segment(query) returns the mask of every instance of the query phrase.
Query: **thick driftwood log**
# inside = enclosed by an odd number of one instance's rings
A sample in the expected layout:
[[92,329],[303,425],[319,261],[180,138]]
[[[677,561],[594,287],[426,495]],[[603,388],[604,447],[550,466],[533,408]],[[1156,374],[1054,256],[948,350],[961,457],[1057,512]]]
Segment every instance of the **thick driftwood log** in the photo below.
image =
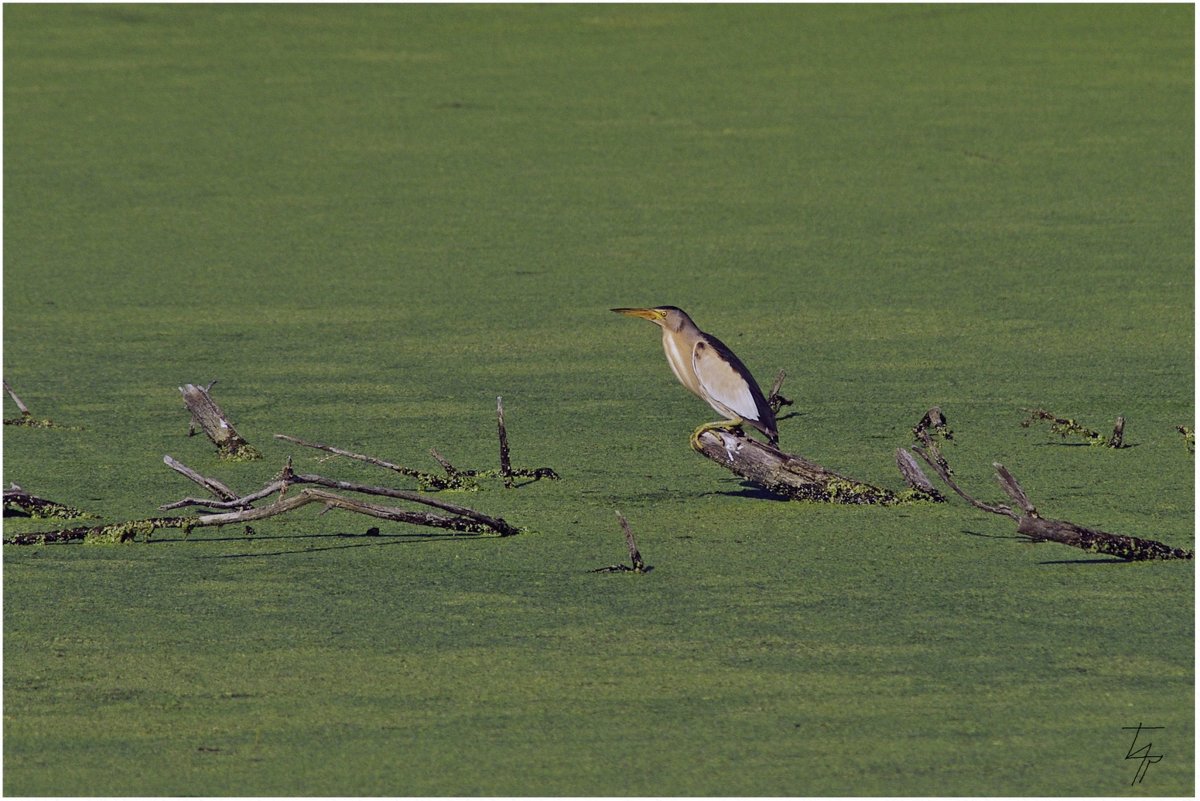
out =
[[191,415],[191,422],[189,426],[189,435],[193,435],[197,425],[217,447],[222,458],[237,460],[253,460],[261,458],[261,453],[240,436],[224,412],[211,397],[210,390],[215,382],[211,382],[206,388],[188,383],[179,388],[186,406]]
[[[739,430],[710,429],[701,434],[692,445],[699,453],[732,472],[774,493],[791,499],[846,504],[875,504],[886,505],[924,500],[934,502],[945,501],[917,467],[914,472],[897,455],[897,464],[910,489],[898,493],[862,482],[828,469],[798,454],[790,454],[748,436]],[[774,411],[793,402],[779,394],[787,373],[781,370],[773,383],[768,401]],[[937,412],[937,421],[923,421],[928,425],[944,424],[936,407],[930,413]]]
[[1090,552],[1114,556],[1127,561],[1174,559],[1194,559],[1193,551],[1172,547],[1157,541],[1110,533],[1078,525],[1068,521],[1043,518],[1017,480],[1002,464],[994,463],[997,480],[1015,506],[986,503],[971,496],[958,485],[943,455],[927,432],[917,434],[922,444],[913,449],[956,494],[977,508],[990,513],[1006,516],[1017,522],[1017,532],[1035,542],[1052,541]]
[[1194,559],[1193,551],[1172,547],[1157,541],[1110,533],[1082,526],[1066,521],[1045,519],[1034,515],[1022,515],[1018,520],[1017,532],[1033,541],[1052,541],[1091,552],[1114,556],[1127,561],[1178,559]]
[[728,470],[761,486],[769,491],[792,499],[850,504],[892,504],[916,500],[936,501],[940,498],[915,485],[902,494],[870,485],[828,469],[799,455],[786,453],[741,433],[718,429],[704,431],[698,439],[700,453]]
[[87,514],[78,509],[30,494],[14,483],[9,488],[3,492],[4,516],[43,518],[68,518],[87,517]]

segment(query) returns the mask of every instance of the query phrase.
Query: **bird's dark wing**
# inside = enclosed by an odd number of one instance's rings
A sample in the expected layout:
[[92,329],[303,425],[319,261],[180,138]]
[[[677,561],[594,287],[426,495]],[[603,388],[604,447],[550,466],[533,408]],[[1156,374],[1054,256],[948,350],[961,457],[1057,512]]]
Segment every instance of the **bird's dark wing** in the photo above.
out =
[[707,336],[693,348],[693,368],[712,405],[719,411],[732,417],[740,417],[771,436],[775,435],[776,428],[774,415],[753,377],[745,366],[731,350],[715,337]]

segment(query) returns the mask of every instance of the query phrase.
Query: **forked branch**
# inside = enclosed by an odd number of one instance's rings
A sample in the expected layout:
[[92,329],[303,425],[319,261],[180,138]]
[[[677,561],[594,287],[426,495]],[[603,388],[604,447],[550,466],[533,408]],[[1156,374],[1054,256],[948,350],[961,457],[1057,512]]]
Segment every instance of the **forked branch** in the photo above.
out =
[[490,525],[462,517],[453,517],[364,502],[321,489],[306,488],[293,495],[284,497],[269,505],[191,516],[151,518],[107,525],[14,535],[4,539],[5,544],[23,545],[77,541],[110,542],[127,542],[141,535],[148,539],[155,530],[173,528],[189,531],[196,528],[247,523],[288,513],[300,507],[315,503],[389,521],[440,528],[469,533],[497,533],[505,537],[518,531],[505,523],[501,531]]
[[[216,496],[212,499],[189,497],[160,507],[165,510],[191,506],[206,507],[216,511],[188,516],[150,518],[113,524],[13,535],[4,539],[5,544],[33,544],[76,541],[109,542],[126,542],[140,535],[148,539],[158,529],[179,528],[188,531],[195,528],[245,523],[281,515],[312,503],[323,503],[326,509],[335,508],[390,521],[470,533],[492,533],[510,537],[520,530],[500,518],[413,492],[341,481],[317,475],[295,474],[289,460],[278,476],[256,492],[239,496],[219,481],[202,475],[167,455],[163,462]],[[382,505],[334,493],[333,489],[342,491],[404,500],[435,508],[444,514]],[[288,496],[291,485],[315,485]],[[253,504],[274,495],[279,497],[264,507]]]
[[993,463],[997,480],[1014,505],[986,503],[971,496],[957,484],[945,458],[927,431],[921,431],[916,434],[921,444],[912,448],[955,493],[975,507],[984,511],[1009,517],[1017,522],[1017,532],[1033,542],[1055,542],[1095,553],[1110,555],[1126,561],[1178,559],[1194,559],[1193,551],[1173,547],[1157,541],[1110,533],[1078,525],[1068,521],[1047,519],[1042,517],[1018,481],[1002,464]]
[[426,490],[474,490],[478,488],[477,478],[499,476],[507,488],[514,487],[514,478],[545,479],[556,480],[560,477],[550,467],[528,468],[513,468],[511,461],[502,398],[497,396],[497,429],[499,448],[499,471],[460,469],[455,466],[436,449],[430,448],[430,454],[445,472],[445,477],[390,462],[373,456],[357,453],[330,445],[311,442],[285,434],[275,434],[275,438],[377,466],[416,479],[420,488]]

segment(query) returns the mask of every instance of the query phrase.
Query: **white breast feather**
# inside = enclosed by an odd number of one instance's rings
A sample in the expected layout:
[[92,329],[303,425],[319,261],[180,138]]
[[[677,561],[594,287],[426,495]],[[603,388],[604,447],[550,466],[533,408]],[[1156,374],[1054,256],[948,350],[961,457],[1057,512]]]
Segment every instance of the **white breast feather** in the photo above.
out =
[[678,380],[690,391],[699,396],[704,397],[699,386],[692,380],[686,367],[685,355],[680,352],[673,338],[664,334],[663,344],[670,367]]

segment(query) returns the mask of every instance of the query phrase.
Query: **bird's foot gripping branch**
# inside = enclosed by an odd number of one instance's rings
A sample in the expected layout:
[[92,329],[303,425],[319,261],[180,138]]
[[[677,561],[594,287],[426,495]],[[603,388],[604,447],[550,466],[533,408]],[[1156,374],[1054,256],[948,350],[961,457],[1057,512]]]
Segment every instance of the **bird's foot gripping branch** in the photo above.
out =
[[[940,502],[945,500],[918,468],[898,459],[897,465],[908,486],[905,490],[895,491],[875,486],[838,473],[797,454],[791,454],[746,435],[739,427],[703,426],[693,434],[691,442],[693,449],[721,466],[775,494],[794,500],[856,505],[894,505],[921,501]],[[934,406],[918,426],[936,430],[943,435],[949,434],[939,410]],[[772,387],[768,402],[775,409],[792,402],[779,394],[785,375],[781,370]]]

